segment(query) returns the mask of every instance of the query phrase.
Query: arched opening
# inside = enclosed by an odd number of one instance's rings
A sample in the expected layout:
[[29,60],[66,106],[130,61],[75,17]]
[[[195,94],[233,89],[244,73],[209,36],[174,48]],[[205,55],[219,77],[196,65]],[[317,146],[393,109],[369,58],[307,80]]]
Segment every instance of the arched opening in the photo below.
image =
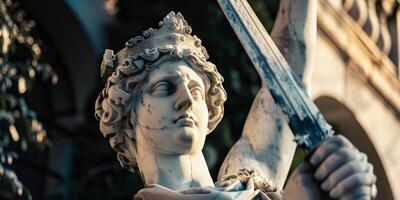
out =
[[385,169],[379,156],[372,142],[367,133],[363,128],[358,122],[355,116],[350,109],[343,104],[337,100],[331,97],[323,96],[316,99],[315,102],[317,106],[325,117],[328,122],[332,125],[336,132],[341,134],[347,137],[360,151],[364,152],[368,155],[368,159],[374,166],[374,171],[377,177],[378,197],[377,199],[388,199],[386,200],[394,199],[393,193],[390,187],[390,184],[386,174]]

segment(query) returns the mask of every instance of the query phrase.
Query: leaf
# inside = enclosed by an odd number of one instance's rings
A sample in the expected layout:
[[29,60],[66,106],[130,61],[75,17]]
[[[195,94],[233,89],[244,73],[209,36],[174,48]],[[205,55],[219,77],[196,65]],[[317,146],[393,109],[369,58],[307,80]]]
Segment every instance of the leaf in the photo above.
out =
[[28,113],[28,106],[27,106],[24,98],[20,98],[19,101],[19,102],[21,113],[24,118],[27,117]]
[[24,138],[21,142],[21,149],[24,153],[25,152],[28,150],[28,143]]
[[14,142],[17,142],[18,141],[20,137],[18,132],[16,128],[12,123],[9,127],[9,131],[12,138]]
[[37,142],[42,143],[44,140],[46,136],[46,132],[44,131],[39,131],[41,132],[37,133],[36,138]]
[[3,44],[2,45],[2,52],[3,54],[7,54],[9,49],[9,47],[11,43],[10,33],[9,30],[6,25],[3,25],[1,28]]
[[51,81],[53,85],[57,84],[59,79],[59,78],[57,74],[54,74],[52,77]]
[[24,77],[19,77],[18,82],[18,90],[20,94],[24,94],[26,92],[27,88],[26,81]]
[[7,155],[7,162],[10,166],[13,162],[13,157],[11,155]]
[[31,79],[35,78],[36,73],[34,69],[32,68],[34,67],[29,67],[28,71],[29,75],[29,76]]

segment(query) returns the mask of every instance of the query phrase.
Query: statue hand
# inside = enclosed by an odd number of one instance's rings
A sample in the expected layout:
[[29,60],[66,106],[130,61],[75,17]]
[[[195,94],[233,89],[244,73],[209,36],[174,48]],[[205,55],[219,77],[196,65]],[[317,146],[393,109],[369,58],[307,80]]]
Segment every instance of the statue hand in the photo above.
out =
[[[323,191],[333,199],[375,199],[377,194],[376,185],[376,177],[373,173],[373,169],[372,164],[368,163],[366,154],[360,152],[345,138],[339,135],[331,137],[325,141],[312,153],[308,163],[301,164],[295,171],[289,180],[287,188],[287,198],[293,197],[295,199],[322,199]],[[308,193],[306,194],[300,194],[304,196],[299,197],[300,193]]]

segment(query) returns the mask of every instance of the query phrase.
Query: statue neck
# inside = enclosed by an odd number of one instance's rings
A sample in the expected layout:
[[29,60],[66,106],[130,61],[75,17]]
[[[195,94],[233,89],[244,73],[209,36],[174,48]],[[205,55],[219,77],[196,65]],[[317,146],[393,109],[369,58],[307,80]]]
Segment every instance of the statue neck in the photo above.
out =
[[154,184],[158,184],[173,190],[187,189],[188,188],[197,187],[214,186],[213,181],[209,173],[203,154],[200,152],[192,154],[178,155],[168,155],[160,153],[146,147],[138,145],[137,148],[137,156],[139,168],[143,181],[145,185]]

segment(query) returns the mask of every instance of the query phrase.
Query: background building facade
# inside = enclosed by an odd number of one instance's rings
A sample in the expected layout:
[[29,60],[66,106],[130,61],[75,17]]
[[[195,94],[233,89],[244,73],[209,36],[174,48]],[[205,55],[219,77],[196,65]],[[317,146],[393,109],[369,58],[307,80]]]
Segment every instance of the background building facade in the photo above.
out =
[[324,115],[337,131],[345,135],[362,151],[367,153],[370,161],[374,163],[375,169],[378,179],[379,199],[400,199],[400,183],[398,176],[400,169],[400,163],[399,159],[400,151],[400,76],[399,54],[400,18],[399,2],[394,0],[361,0],[357,1],[347,0],[342,1],[330,0],[320,0],[318,8],[318,27],[316,63],[313,69],[305,70],[305,75],[309,80],[310,95],[314,100]]

